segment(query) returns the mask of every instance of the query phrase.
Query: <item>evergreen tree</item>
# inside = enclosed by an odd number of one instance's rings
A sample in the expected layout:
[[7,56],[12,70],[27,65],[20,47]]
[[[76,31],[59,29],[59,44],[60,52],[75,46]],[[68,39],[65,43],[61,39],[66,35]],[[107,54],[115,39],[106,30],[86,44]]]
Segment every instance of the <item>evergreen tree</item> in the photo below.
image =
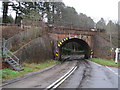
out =
[[99,29],[104,29],[105,31],[106,27],[105,21],[102,17],[96,24],[96,28]]

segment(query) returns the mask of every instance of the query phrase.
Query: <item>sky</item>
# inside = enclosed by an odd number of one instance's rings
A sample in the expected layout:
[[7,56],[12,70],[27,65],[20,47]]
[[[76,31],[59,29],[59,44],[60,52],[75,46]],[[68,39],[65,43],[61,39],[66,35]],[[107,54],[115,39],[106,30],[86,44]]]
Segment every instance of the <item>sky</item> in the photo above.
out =
[[[62,0],[65,4],[66,6],[70,6],[75,8],[78,13],[83,13],[90,17],[96,22],[100,20],[102,18],[104,18],[107,23],[109,20],[116,21],[118,20],[118,3],[120,0]],[[10,11],[9,14],[11,13],[14,18],[15,16],[15,15],[14,11]],[[0,9],[2,5],[2,4],[0,0]],[[0,16],[2,16],[2,13],[0,13]]]
[[87,15],[88,16],[89,16],[96,22],[102,18],[103,17],[106,21],[107,22],[109,20],[117,21],[118,19],[118,3],[120,0],[64,0],[62,1],[66,4],[64,5],[70,6],[75,8],[78,13],[83,13]]

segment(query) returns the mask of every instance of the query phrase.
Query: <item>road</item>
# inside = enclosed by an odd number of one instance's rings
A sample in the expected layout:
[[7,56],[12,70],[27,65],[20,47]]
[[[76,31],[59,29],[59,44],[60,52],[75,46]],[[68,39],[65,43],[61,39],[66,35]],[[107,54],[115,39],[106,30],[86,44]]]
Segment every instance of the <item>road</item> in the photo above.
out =
[[45,88],[61,77],[67,72],[68,72],[70,68],[76,65],[78,66],[78,67],[74,73],[57,88],[118,88],[118,69],[116,68],[110,68],[103,66],[100,65],[92,62],[88,60],[75,60],[73,61],[68,61],[62,64],[57,65],[51,69],[46,71],[42,73],[37,74],[25,79],[23,79],[17,82],[4,86],[3,88]]
[[66,62],[58,65],[53,68],[42,73],[37,74],[25,79],[19,81],[11,84],[9,84],[3,87],[4,88],[45,88],[55,81],[61,77],[67,72],[71,69],[71,67],[75,66],[77,61],[72,61],[74,62]]
[[[109,70],[109,69],[104,66],[102,66],[98,64],[88,61],[89,62],[80,62],[79,67],[75,72],[75,73],[68,78],[61,86],[58,87],[60,88],[118,88],[118,75],[117,75],[113,72]],[[118,73],[118,69],[116,68],[110,68],[112,69],[117,73]]]

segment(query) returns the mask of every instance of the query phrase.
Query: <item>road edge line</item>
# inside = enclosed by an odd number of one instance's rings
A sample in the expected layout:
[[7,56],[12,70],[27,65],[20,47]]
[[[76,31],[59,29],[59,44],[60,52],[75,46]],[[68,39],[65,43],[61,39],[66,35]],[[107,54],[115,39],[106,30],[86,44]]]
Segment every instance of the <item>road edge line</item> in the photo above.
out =
[[107,66],[105,66],[106,68],[112,72],[119,77],[120,77],[120,75],[113,70]]
[[[113,70],[109,68],[109,67],[105,65],[106,68],[111,71],[116,75],[119,77],[120,77],[120,75]],[[89,60],[91,62],[98,66],[103,66],[99,64]]]
[[93,63],[98,66],[103,66],[95,62],[88,60],[89,61],[92,63]]

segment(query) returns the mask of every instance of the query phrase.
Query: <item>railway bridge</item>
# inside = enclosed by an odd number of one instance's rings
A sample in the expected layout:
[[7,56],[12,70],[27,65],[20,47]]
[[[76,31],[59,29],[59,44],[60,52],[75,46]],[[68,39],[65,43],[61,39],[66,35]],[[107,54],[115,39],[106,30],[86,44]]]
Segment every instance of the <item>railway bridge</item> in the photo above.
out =
[[50,38],[52,38],[51,44],[52,43],[54,48],[53,52],[54,50],[54,55],[56,59],[60,59],[61,57],[61,51],[63,46],[70,42],[74,42],[78,43],[85,52],[85,58],[89,58],[91,53],[91,50],[93,54],[94,48],[94,36],[100,33],[102,31],[100,30],[98,31],[97,29],[85,28],[76,27],[70,26],[60,26],[49,24],[47,29],[48,35],[49,33]]
[[[89,58],[94,51],[95,41],[94,42],[95,37],[94,36],[102,32],[101,30],[98,31],[97,29],[85,28],[76,27],[70,26],[62,26],[51,24],[46,24],[45,26],[43,25],[44,28],[41,28],[48,34],[44,34],[48,36],[45,38],[51,38],[48,40],[51,40],[49,44],[50,45],[50,51],[53,53],[49,53],[54,56],[54,59],[60,60],[62,55],[62,51],[63,47],[69,43],[73,42],[76,43],[78,44],[76,45],[80,45],[79,46],[78,50],[80,51],[84,51],[82,53],[80,52],[78,53],[84,55],[84,58]],[[19,61],[19,59],[15,56],[19,55],[17,56],[21,55],[21,56],[21,57],[27,59],[24,57],[22,57],[23,54],[21,53],[23,50],[26,55],[26,51],[24,51],[28,49],[23,49],[28,47],[27,46],[32,42],[30,42],[27,44],[23,46],[25,47],[20,49],[9,57],[7,58],[5,58],[5,62],[7,62],[12,66],[13,66],[15,70],[22,70],[21,65],[20,68],[16,67],[14,67],[14,64],[19,65],[16,61],[20,62]],[[3,51],[4,53],[2,54],[6,55],[7,50],[8,51],[7,47],[4,47],[8,45],[4,45],[3,45]],[[10,41],[10,46],[12,42],[13,41]],[[14,36],[13,40],[15,38]],[[48,42],[50,41],[45,41]],[[8,44],[9,47],[9,42]]]

